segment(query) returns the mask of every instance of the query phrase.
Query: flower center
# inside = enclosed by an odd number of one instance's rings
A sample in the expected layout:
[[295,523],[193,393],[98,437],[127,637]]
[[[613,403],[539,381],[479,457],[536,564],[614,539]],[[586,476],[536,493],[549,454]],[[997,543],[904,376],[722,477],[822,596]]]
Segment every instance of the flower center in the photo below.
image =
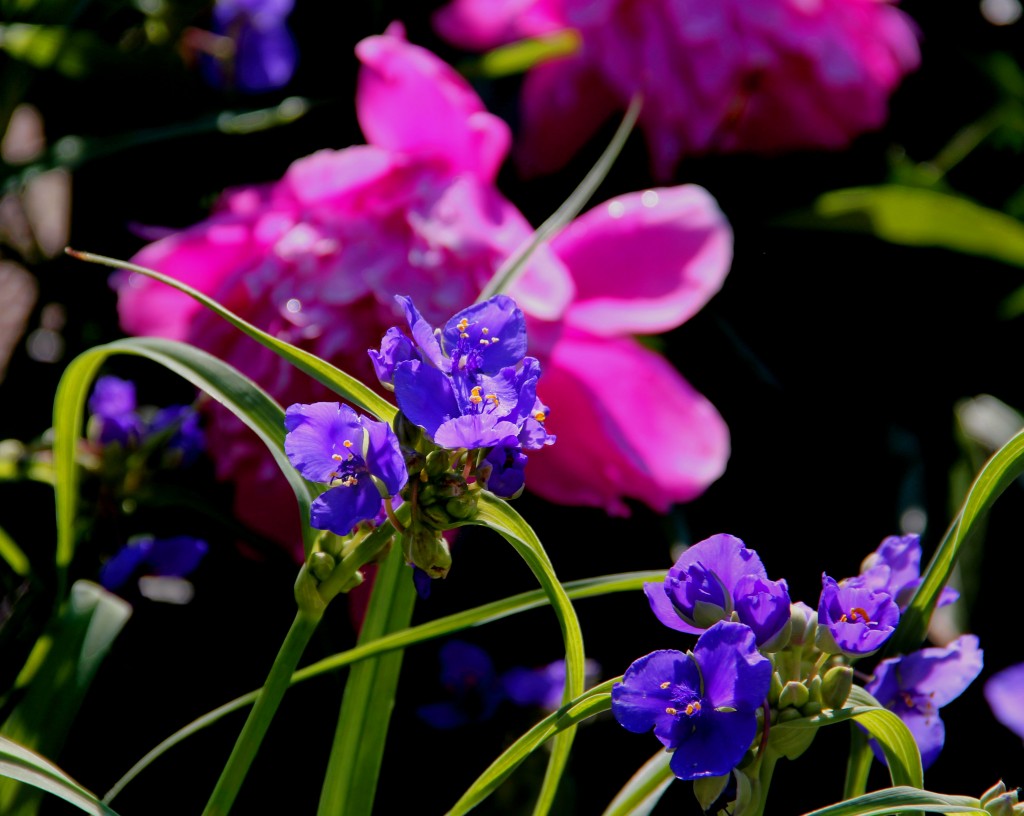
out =
[[868,612],[863,608],[859,607],[855,607],[850,610],[849,614],[843,614],[839,622],[848,622],[857,623],[855,622],[872,623]]

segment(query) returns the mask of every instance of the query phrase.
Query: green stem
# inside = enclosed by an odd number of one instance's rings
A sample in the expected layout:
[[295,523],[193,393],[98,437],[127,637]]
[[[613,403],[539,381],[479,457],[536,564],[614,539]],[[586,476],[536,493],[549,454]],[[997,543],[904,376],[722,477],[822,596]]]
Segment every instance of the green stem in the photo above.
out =
[[299,610],[272,666],[265,685],[261,690],[211,796],[203,812],[204,816],[221,816],[229,812],[280,702],[290,684],[292,675],[322,615],[322,609],[306,609]]
[[[342,812],[348,816],[368,816],[371,812],[404,651],[398,650],[389,654],[361,662],[352,668],[347,681],[318,810],[319,816],[334,816]],[[390,633],[406,629],[409,625],[416,596],[404,557],[404,549],[399,539],[379,568],[358,642],[362,646]]]

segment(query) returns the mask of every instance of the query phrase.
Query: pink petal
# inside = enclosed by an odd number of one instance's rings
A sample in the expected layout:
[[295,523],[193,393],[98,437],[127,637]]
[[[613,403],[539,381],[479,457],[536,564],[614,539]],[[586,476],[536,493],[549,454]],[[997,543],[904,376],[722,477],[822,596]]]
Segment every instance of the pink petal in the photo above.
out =
[[[170,236],[147,246],[132,259],[134,263],[162,272],[207,294],[214,294],[220,283],[239,269],[257,262],[261,254],[253,238],[251,225],[235,216],[218,216],[176,235]],[[135,273],[119,274],[115,284],[118,289],[118,311],[122,329],[128,334],[166,337],[179,340],[185,340],[193,318],[205,308],[188,296],[164,284]]]
[[322,205],[351,210],[358,207],[359,200],[354,197],[361,192],[372,196],[375,187],[380,187],[399,162],[388,151],[372,146],[364,145],[338,150],[323,149],[296,161],[288,169],[282,181],[298,203],[308,206]]
[[487,112],[468,82],[449,66],[427,50],[406,42],[400,25],[395,24],[383,35],[366,38],[356,46],[356,54],[363,64],[359,76],[356,99],[358,119],[368,141],[375,146],[441,162],[454,172],[470,172],[487,181],[493,181],[512,141],[508,127],[501,119]]
[[693,184],[623,195],[591,210],[569,225],[551,244],[555,252],[568,267],[576,284],[576,299],[565,316],[568,324],[597,335],[610,336],[632,333],[657,333],[676,327],[696,313],[721,287],[732,260],[732,234],[729,224],[708,192]]
[[434,28],[441,37],[460,48],[470,51],[484,51],[522,38],[538,36],[565,28],[564,17],[559,0],[454,0],[446,6],[438,10],[433,17]]
[[600,77],[579,54],[541,63],[530,70],[523,82],[521,103],[522,115],[522,129],[516,151],[517,164],[524,175],[538,175],[555,171],[569,161],[619,105]]
[[712,404],[692,388],[667,361],[628,338],[604,339],[574,332],[562,337],[545,366],[538,395],[553,410],[545,426],[559,437],[553,446],[530,454],[526,483],[540,495],[555,502],[603,507],[610,514],[628,514],[624,498],[635,498],[663,513],[672,503],[692,500],[723,473],[729,453],[729,430]]

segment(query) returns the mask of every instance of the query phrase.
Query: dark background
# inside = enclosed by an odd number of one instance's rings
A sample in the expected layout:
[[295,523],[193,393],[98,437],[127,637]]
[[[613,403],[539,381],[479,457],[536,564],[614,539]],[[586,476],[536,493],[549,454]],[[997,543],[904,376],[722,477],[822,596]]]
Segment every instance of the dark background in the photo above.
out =
[[[895,93],[889,125],[840,153],[804,153],[775,158],[720,156],[687,159],[675,180],[703,184],[716,197],[736,232],[736,259],[722,292],[688,323],[664,337],[663,350],[690,382],[716,405],[730,426],[733,452],[726,474],[701,497],[663,519],[637,504],[630,519],[610,519],[598,510],[556,508],[527,493],[516,507],[536,528],[563,580],[671,564],[671,543],[730,531],[759,552],[772,577],[786,577],[794,598],[816,604],[822,572],[849,576],[884,536],[900,532],[901,514],[912,505],[926,511],[925,556],[935,548],[952,514],[950,472],[963,456],[955,431],[954,405],[982,392],[1024,409],[1018,354],[1024,325],[1000,316],[1001,303],[1023,282],[1020,269],[938,249],[896,247],[866,235],[781,227],[779,217],[807,207],[825,190],[889,180],[893,155],[924,162],[1001,99],[987,62],[996,51],[1021,57],[1021,23],[1001,29],[986,23],[974,2],[936,3],[908,0],[901,5],[922,28],[922,67]],[[74,174],[71,246],[124,258],[143,245],[130,224],[184,226],[199,220],[224,186],[277,179],[292,161],[317,149],[362,142],[354,116],[355,43],[400,17],[411,39],[455,63],[466,57],[441,43],[428,28],[432,3],[299,4],[290,21],[303,51],[298,73],[283,92],[250,99],[216,93],[167,54],[99,67],[84,81],[39,73],[25,95],[43,110],[51,142],[69,133],[99,138],[300,95],[316,101],[312,112],[292,125],[246,136],[209,133],[126,149],[82,165]],[[142,601],[99,674],[58,763],[92,790],[103,792],[146,750],[196,716],[261,683],[292,617],[295,566],[276,552],[247,559],[227,540],[218,543],[195,576],[196,601],[183,608]],[[983,677],[945,712],[948,744],[925,780],[931,790],[976,796],[998,779],[1024,784],[1021,741],[994,721],[980,693],[983,679],[1021,658],[1017,591],[1023,496],[1015,484],[998,504],[988,527],[968,623],[987,652]],[[378,812],[442,813],[502,749],[536,720],[537,713],[504,704],[491,720],[446,733],[429,728],[416,716],[416,706],[443,699],[435,642],[407,652],[378,798]],[[59,258],[34,266],[41,292],[31,328],[48,302],[67,305],[66,356],[56,364],[35,362],[18,346],[0,389],[0,436],[30,439],[46,430],[62,366],[80,350],[120,336],[104,270]],[[313,813],[333,732],[343,674],[307,682],[289,694],[242,792],[237,813]],[[243,721],[237,713],[176,748],[129,786],[114,804],[122,814],[199,813]],[[597,814],[657,746],[653,737],[627,734],[606,715],[578,732],[560,813]],[[496,535],[473,530],[456,542],[452,574],[415,613],[421,621],[534,587],[529,571]],[[609,678],[652,649],[691,646],[656,623],[640,593],[578,603],[586,644]],[[820,732],[812,752],[778,768],[768,813],[796,814],[840,799],[848,733],[840,726]],[[491,652],[498,670],[545,663],[560,657],[560,635],[550,610],[540,610],[463,635]],[[1021,157],[1013,144],[988,141],[948,175],[951,187],[997,209],[1024,183]],[[537,225],[566,197],[608,141],[611,125],[568,167],[555,176],[523,182],[508,165],[498,183],[505,194]],[[0,524],[32,554],[52,546],[52,503],[43,487],[0,484]],[[594,201],[651,185],[642,140],[635,134]],[[535,756],[478,812],[525,813],[544,766]],[[116,372],[139,379],[141,400],[158,404],[188,399],[187,388],[152,367],[119,365]],[[309,660],[347,648],[355,636],[342,599],[329,613],[309,649]],[[515,122],[516,78],[477,86],[490,108]],[[96,4],[79,23],[111,34],[129,25],[129,11]],[[687,783],[677,783],[656,812],[699,813]],[[53,799],[43,813],[72,812]],[[887,782],[876,766],[873,787]]]

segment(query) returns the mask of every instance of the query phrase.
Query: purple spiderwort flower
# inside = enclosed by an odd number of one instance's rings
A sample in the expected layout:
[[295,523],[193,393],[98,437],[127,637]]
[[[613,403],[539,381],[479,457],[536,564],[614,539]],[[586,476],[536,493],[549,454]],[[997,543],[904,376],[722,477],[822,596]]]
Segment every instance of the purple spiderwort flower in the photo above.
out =
[[866,656],[878,650],[892,634],[900,618],[899,608],[887,592],[860,586],[840,585],[826,574],[822,574],[823,587],[818,606],[818,622],[816,644],[823,652],[834,654],[840,653],[853,657]]
[[[502,682],[505,692],[510,700],[520,706],[535,706],[548,711],[553,711],[561,706],[566,673],[565,659],[559,659],[541,667],[531,668],[520,666],[508,670],[502,677]],[[600,675],[601,667],[595,660],[587,658],[584,665],[585,686],[589,687],[595,683]]]
[[984,687],[984,695],[996,719],[1024,740],[1024,662],[1002,670],[989,678]]
[[694,634],[702,632],[716,622],[728,618],[735,613],[740,622],[752,627],[759,646],[770,651],[782,646],[789,635],[790,599],[785,581],[768,581],[766,570],[756,552],[745,547],[741,540],[728,534],[719,534],[694,544],[683,553],[669,571],[663,583],[646,583],[644,589],[654,613],[662,623],[678,631]]
[[416,710],[418,716],[435,728],[447,730],[489,719],[504,698],[504,691],[491,659],[485,650],[470,643],[458,640],[451,640],[440,649],[441,682],[450,695],[449,700],[421,705]]
[[397,438],[388,424],[359,415],[347,405],[329,402],[294,404],[287,409],[285,417],[286,436],[285,451],[290,461],[303,477],[311,481],[331,485],[311,506],[311,526],[347,536],[358,522],[373,519],[381,512],[384,497],[396,495],[406,483],[408,476]]
[[[929,767],[939,755],[944,744],[945,730],[938,711],[961,695],[983,669],[983,654],[976,635],[963,635],[945,647],[933,647],[922,649],[905,656],[883,660],[877,667],[873,678],[865,687],[881,704],[896,713],[911,731],[920,750],[924,769]],[[873,744],[876,755],[884,759],[880,748]]]
[[[920,538],[916,533],[903,536],[890,536],[885,538],[876,550],[863,560],[859,575],[844,580],[843,584],[850,586],[860,586],[883,591],[891,595],[898,605],[901,612],[905,611],[921,581],[920,569],[921,553]],[[950,588],[943,588],[937,605],[942,606],[952,603],[958,599],[960,593]]]
[[87,405],[99,428],[99,441],[104,444],[116,442],[125,447],[138,444],[145,430],[143,421],[137,412],[135,383],[113,376],[107,375],[97,379]]
[[216,0],[213,11],[213,28],[216,33],[230,38],[234,44],[234,53],[230,61],[222,62],[210,57],[203,60],[206,77],[211,84],[218,86],[230,86],[247,93],[260,93],[280,88],[289,82],[294,72],[298,58],[298,50],[294,39],[286,25],[286,19],[293,9],[294,0]]
[[115,591],[124,586],[135,575],[149,575],[171,577],[184,577],[194,571],[208,550],[206,541],[189,536],[179,536],[159,539],[152,536],[141,536],[131,540],[102,565],[99,576],[100,583],[108,590]]
[[700,636],[692,654],[669,650],[655,651],[635,661],[612,691],[612,711],[618,722],[629,731],[640,733],[653,729],[655,735],[672,754],[670,766],[677,777],[686,780],[728,774],[741,760],[757,734],[757,711],[769,690],[772,669],[770,661],[758,652],[753,631],[743,624],[719,621]]

